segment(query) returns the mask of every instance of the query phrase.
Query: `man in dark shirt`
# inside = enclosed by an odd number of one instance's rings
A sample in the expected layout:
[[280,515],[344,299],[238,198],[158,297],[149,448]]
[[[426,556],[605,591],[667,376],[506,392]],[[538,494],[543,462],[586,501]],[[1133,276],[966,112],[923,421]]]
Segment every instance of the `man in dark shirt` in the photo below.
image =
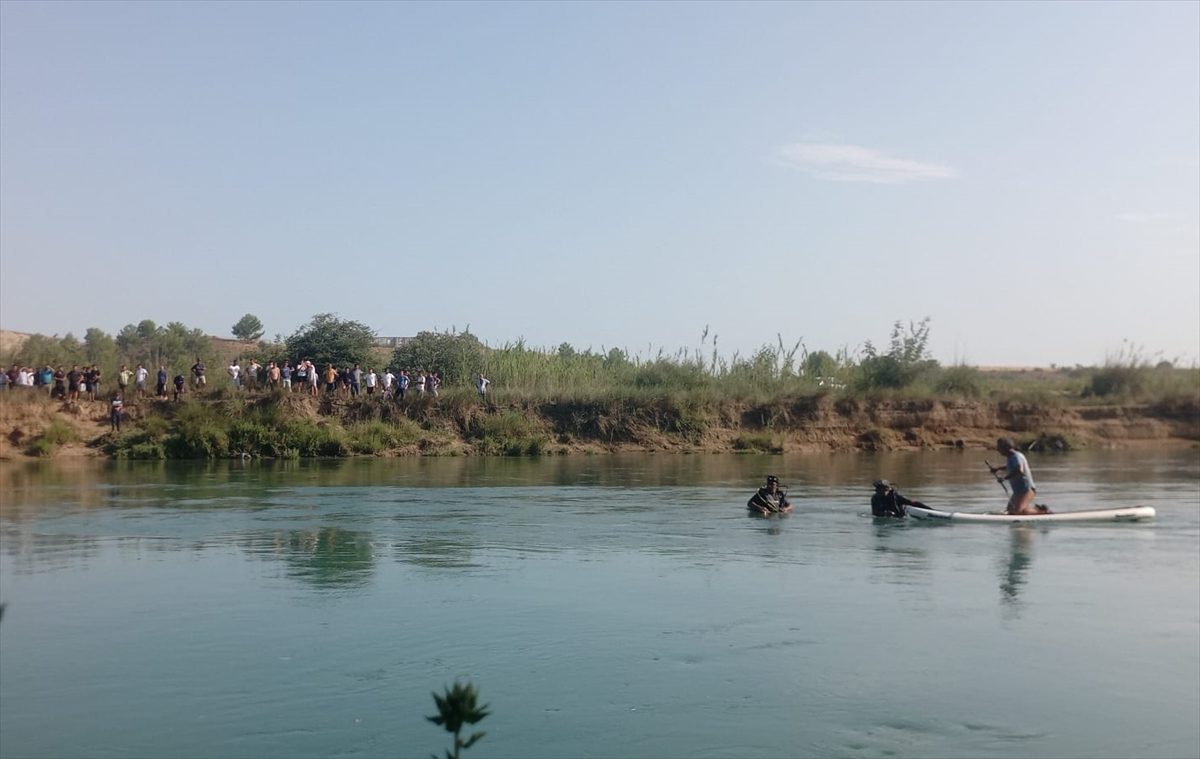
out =
[[74,365],[72,371],[67,374],[68,386],[68,399],[73,401],[78,400],[80,392],[80,386],[84,378],[84,373],[80,370],[78,365]]
[[206,386],[206,366],[198,356],[196,362],[191,368],[191,371],[193,375],[193,383],[198,388]]
[[888,480],[877,480],[874,484],[875,492],[871,499],[872,515],[876,517],[897,517],[901,518],[907,515],[907,506],[914,506],[925,508],[924,504],[907,499],[896,491]]
[[780,490],[778,478],[773,475],[768,475],[764,486],[757,491],[747,502],[747,508],[750,512],[765,516],[775,513],[788,513],[792,510],[792,506],[786,495],[786,491]]

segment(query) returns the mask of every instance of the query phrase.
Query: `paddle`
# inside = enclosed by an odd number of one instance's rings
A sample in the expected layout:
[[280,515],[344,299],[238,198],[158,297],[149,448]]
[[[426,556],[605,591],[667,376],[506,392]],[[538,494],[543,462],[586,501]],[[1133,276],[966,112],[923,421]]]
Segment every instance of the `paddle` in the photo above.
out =
[[1004,479],[997,475],[998,468],[993,467],[987,459],[985,459],[985,463],[993,476],[1002,487],[1006,495],[1010,494],[1008,488]]

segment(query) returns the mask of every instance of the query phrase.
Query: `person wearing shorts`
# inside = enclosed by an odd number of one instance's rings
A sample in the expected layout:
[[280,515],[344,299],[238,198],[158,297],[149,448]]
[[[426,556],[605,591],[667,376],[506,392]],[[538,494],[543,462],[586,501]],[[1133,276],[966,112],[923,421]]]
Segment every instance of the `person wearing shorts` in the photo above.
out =
[[197,357],[196,362],[191,369],[193,376],[193,383],[197,388],[206,386],[206,368],[203,362]]
[[1004,437],[998,439],[996,450],[1007,458],[1004,467],[990,467],[994,475],[1003,482],[1007,481],[1011,487],[1012,493],[1006,509],[1008,514],[1025,515],[1045,513],[1045,509],[1037,507],[1034,503],[1036,488],[1026,456],[1018,451],[1010,438]]
[[134,379],[138,399],[144,398],[146,383],[149,373],[143,364],[139,363],[134,373]]

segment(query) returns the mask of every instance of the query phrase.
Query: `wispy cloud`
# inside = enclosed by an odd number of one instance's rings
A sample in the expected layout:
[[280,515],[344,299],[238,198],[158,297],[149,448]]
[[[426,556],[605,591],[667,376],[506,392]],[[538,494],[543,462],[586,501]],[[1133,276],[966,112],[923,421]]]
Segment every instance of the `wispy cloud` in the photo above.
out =
[[1144,224],[1168,220],[1171,218],[1171,214],[1156,212],[1134,211],[1117,214],[1115,217],[1116,220],[1129,223]]
[[954,168],[946,165],[890,156],[873,149],[860,146],[828,143],[795,143],[784,146],[778,151],[777,158],[782,165],[802,171],[820,179],[849,182],[866,182],[884,184],[897,184],[926,180],[955,178],[959,175]]

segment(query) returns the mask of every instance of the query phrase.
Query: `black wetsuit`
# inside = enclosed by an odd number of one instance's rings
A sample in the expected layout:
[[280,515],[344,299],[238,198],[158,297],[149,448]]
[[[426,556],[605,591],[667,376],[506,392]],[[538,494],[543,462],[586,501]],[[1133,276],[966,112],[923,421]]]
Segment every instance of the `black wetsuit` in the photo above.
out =
[[911,501],[893,489],[884,494],[877,493],[872,496],[871,503],[872,515],[878,517],[905,517],[907,513],[906,506],[914,506],[923,507],[922,503]]
[[754,511],[760,511],[765,508],[768,512],[777,512],[782,511],[785,507],[791,505],[785,494],[781,489],[772,494],[767,488],[760,488],[756,493],[747,503],[747,509]]

